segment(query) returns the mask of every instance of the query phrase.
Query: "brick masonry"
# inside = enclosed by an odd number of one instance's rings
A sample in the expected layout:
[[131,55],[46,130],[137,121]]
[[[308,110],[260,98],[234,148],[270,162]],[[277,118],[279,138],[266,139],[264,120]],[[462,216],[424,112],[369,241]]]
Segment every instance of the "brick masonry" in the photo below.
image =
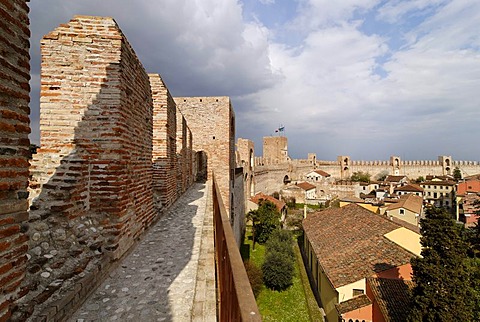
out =
[[[178,195],[176,188],[177,165],[176,160],[176,136],[177,126],[176,105],[166,85],[158,74],[149,74],[152,92],[153,102],[153,157],[154,193],[156,201],[157,209],[168,208],[176,199]],[[184,185],[188,186],[193,182],[189,182]]]
[[29,41],[30,32],[28,28],[29,22],[28,14],[29,10],[25,1],[20,0],[0,1],[0,4],[0,124],[0,321],[5,321],[9,319],[14,308],[14,303],[22,292],[20,285],[25,275],[25,269],[27,260],[28,238],[26,234],[28,217],[28,203],[27,199],[29,143],[28,134],[30,133],[29,120],[29,81],[30,77],[29,50],[30,46]]
[[186,119],[193,136],[193,150],[197,152],[201,151],[206,152],[208,173],[208,177],[212,176],[210,171],[215,170],[217,180],[226,209],[230,214],[233,197],[233,186],[235,162],[235,116],[230,101],[229,97],[174,97],[175,101],[179,109]]
[[87,16],[75,16],[69,23],[61,25],[43,38],[41,45],[42,56],[40,117],[41,146],[32,163],[30,227],[30,245],[27,277],[23,286],[31,291],[22,300],[23,305],[19,319],[31,315],[41,314],[56,297],[53,292],[70,286],[82,278],[91,267],[97,268],[103,257],[114,259],[120,258],[155,218],[153,207],[152,130],[153,104],[149,78],[133,50],[113,19]]

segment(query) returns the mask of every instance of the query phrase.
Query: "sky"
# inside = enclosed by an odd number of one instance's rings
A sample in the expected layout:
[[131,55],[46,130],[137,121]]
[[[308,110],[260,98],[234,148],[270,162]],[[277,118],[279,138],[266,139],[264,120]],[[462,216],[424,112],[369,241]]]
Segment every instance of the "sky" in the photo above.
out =
[[283,135],[287,136],[289,155],[294,158],[307,158],[307,153],[317,153],[317,160],[335,160],[340,155],[350,156],[352,160],[388,160],[393,154],[404,160],[435,160],[442,155],[452,156],[454,160],[480,161],[480,0],[341,0],[135,0],[31,0],[29,4],[31,29],[31,101],[32,143],[39,143],[40,38],[60,24],[68,22],[75,14],[113,17],[125,35],[148,72],[160,74],[173,96],[230,96],[235,112],[237,137],[254,140],[257,157],[262,155],[262,137],[276,135],[276,129],[284,127]]

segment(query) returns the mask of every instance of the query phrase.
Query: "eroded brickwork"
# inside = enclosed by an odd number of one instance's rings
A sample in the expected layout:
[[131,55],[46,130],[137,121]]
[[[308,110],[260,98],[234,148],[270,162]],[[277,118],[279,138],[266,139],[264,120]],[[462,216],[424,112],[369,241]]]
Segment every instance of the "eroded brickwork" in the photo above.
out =
[[[133,50],[113,19],[87,16],[76,16],[69,23],[61,25],[43,38],[41,45],[42,59],[40,109],[41,148],[32,163],[30,230],[30,243],[28,273],[24,286],[30,291],[22,300],[22,319],[31,314],[34,320],[40,317],[61,318],[71,309],[75,299],[85,295],[101,275],[99,271],[107,258],[118,259],[154,219],[152,168],[152,99],[149,78]],[[69,295],[60,295],[66,289]],[[53,301],[59,305],[49,306]],[[69,301],[60,302],[63,297]]]
[[288,142],[287,137],[281,136],[273,136],[269,137],[263,137],[263,157],[265,161],[270,164],[276,164],[288,162],[289,159],[288,154]]
[[152,92],[153,104],[153,160],[154,189],[155,201],[158,209],[167,208],[172,204],[177,197],[176,184],[177,167],[176,160],[176,136],[177,126],[176,105],[166,85],[158,74],[149,74]]
[[205,151],[207,158],[208,176],[210,179],[212,170],[216,172],[216,178],[220,188],[225,206],[230,214],[233,197],[233,173],[235,166],[235,116],[228,97],[175,97],[175,102],[187,121],[188,125],[192,132],[193,138],[193,150],[198,152]]
[[28,136],[30,132],[29,121],[29,73],[30,69],[29,60],[29,29],[28,8],[25,1],[21,0],[0,1],[0,14],[2,23],[0,23],[0,150],[0,321],[5,321],[10,318],[15,301],[22,293],[20,285],[25,275],[26,264],[27,260],[28,238],[25,232],[27,228],[28,214],[28,203],[27,199],[29,142]]

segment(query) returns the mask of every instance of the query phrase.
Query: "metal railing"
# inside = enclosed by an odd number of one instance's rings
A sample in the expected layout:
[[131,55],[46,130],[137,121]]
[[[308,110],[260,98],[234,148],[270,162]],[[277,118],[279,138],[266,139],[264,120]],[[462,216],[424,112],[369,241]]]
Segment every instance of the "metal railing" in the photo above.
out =
[[213,175],[213,212],[214,220],[215,244],[215,259],[216,265],[218,304],[217,313],[218,321],[262,321],[250,284],[230,223],[218,186]]

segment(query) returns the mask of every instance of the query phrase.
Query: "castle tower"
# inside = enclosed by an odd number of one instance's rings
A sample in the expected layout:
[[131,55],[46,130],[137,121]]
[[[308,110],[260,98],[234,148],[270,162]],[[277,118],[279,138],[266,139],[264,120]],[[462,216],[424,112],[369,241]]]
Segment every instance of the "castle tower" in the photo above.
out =
[[439,156],[438,159],[442,167],[442,171],[443,175],[453,174],[452,173],[452,157],[450,156]]
[[317,168],[317,158],[315,153],[308,153],[308,160],[311,165],[315,168]]
[[288,154],[287,137],[279,136],[272,136],[268,137],[263,137],[263,157],[266,162],[270,164],[286,163],[289,159]]
[[351,160],[349,156],[339,156],[338,155],[337,160],[340,166],[340,170],[341,178],[342,180],[346,179],[350,177],[350,172]]
[[392,167],[392,174],[394,175],[398,175],[400,174],[401,166],[401,158],[397,156],[391,156],[390,159],[390,163]]

